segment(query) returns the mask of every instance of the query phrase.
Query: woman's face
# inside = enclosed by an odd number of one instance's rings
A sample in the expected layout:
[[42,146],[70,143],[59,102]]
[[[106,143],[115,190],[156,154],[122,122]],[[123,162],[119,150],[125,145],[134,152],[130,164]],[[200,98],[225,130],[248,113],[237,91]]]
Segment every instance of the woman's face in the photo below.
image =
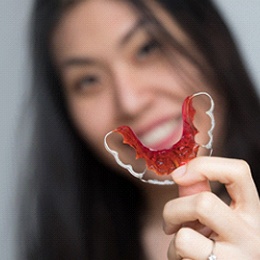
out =
[[[109,163],[113,163],[111,156],[105,151],[103,141],[105,134],[121,125],[129,125],[145,145],[155,149],[168,148],[180,138],[182,131],[181,108],[184,98],[198,91],[207,91],[208,87],[203,81],[198,72],[186,59],[180,58],[178,62],[194,77],[192,82],[179,76],[179,72],[170,64],[165,54],[161,51],[160,44],[148,33],[146,28],[147,24],[124,1],[88,0],[80,3],[64,14],[53,35],[53,47],[54,61],[58,68],[64,88],[66,100],[71,117],[78,131],[93,148],[102,159]],[[188,41],[183,33],[165,11],[153,4],[152,8],[156,10],[157,17],[167,29],[185,45]],[[193,88],[187,86],[187,82],[192,83]]]

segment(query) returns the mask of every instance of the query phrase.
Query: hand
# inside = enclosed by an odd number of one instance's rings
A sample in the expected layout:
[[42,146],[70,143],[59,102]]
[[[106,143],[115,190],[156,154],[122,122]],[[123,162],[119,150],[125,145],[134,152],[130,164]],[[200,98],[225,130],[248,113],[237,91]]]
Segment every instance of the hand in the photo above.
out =
[[[169,247],[168,254],[168,258],[172,260],[182,259],[203,260],[207,260],[212,250],[213,241],[207,237],[212,237],[216,241],[214,252],[218,259],[225,260],[229,260],[233,259],[240,260],[251,260],[260,259],[260,204],[258,195],[248,164],[241,160],[210,157],[198,157],[173,172],[172,177],[179,187],[181,197],[168,202],[165,206],[163,214],[164,220],[164,230],[166,234],[173,234],[173,239]],[[228,205],[210,191],[208,181],[217,181],[224,184],[232,202]],[[194,222],[199,221],[200,225],[189,227],[185,226],[186,223]]]

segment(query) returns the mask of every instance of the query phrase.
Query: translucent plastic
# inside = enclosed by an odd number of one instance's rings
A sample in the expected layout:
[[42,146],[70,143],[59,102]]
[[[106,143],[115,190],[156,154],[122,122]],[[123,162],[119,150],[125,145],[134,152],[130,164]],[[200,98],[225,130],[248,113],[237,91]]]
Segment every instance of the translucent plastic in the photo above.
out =
[[[170,178],[165,179],[160,177],[169,174],[178,167],[190,161],[190,160],[198,156],[199,147],[208,150],[208,155],[211,155],[213,142],[213,131],[215,124],[214,116],[213,114],[214,104],[213,100],[209,94],[205,92],[200,92],[190,96],[189,96],[184,100],[182,108],[183,130],[180,140],[169,149],[155,150],[149,148],[142,144],[133,131],[129,126],[120,126],[107,134],[104,139],[104,144],[107,151],[113,155],[117,163],[122,167],[126,169],[135,177],[141,180],[141,181],[155,184],[164,185],[175,184]],[[210,120],[210,126],[206,133],[208,142],[205,144],[198,144],[195,138],[199,131],[194,124],[194,119],[196,112],[195,108],[193,106],[193,99],[202,95],[206,96],[210,102],[210,106],[206,113]],[[133,168],[131,164],[125,163],[120,159],[118,151],[114,150],[108,144],[107,139],[112,133],[117,133],[123,136],[123,143],[132,147],[135,151],[135,159],[144,159],[145,163],[144,171],[140,172],[136,172]],[[145,175],[148,171],[156,174],[149,174],[149,178],[145,178]]]

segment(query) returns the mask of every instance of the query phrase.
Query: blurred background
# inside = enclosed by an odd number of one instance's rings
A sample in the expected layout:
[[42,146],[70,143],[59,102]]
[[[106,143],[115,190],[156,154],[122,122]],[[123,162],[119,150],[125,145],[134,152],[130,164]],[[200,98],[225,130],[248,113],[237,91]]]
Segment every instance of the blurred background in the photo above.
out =
[[[10,0],[6,1],[0,1],[0,88],[1,92],[0,97],[0,250],[1,254],[0,258],[6,260],[15,260],[20,258],[16,254],[16,244],[19,243],[16,231],[17,203],[17,194],[19,167],[18,163],[21,158],[21,154],[17,153],[17,141],[19,138],[19,118],[21,118],[23,103],[28,92],[30,77],[30,69],[28,65],[28,24],[31,7],[33,0]],[[249,71],[260,95],[260,1],[258,0],[213,0],[219,7],[234,35],[246,63]]]

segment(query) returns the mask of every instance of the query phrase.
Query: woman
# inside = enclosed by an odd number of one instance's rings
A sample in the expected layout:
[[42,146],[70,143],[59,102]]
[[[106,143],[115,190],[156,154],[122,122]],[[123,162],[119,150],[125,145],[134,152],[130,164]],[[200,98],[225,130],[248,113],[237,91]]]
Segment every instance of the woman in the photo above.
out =
[[[167,1],[107,1],[103,0],[69,1],[45,1],[37,0],[34,7],[32,39],[34,80],[33,96],[36,107],[36,121],[35,136],[31,153],[34,163],[30,171],[30,188],[22,206],[25,212],[22,231],[25,236],[25,259],[167,259],[173,259],[258,259],[260,255],[258,245],[260,241],[260,207],[257,192],[250,174],[249,163],[257,188],[260,184],[258,159],[260,150],[259,135],[259,102],[228,31],[211,2],[203,0]],[[173,172],[171,176],[179,186],[179,199],[175,187],[161,187],[140,183],[118,168],[103,146],[103,139],[106,133],[120,125],[126,124],[132,127],[147,146],[157,149],[165,148],[177,141],[181,132],[180,107],[185,97],[199,91],[208,91],[217,103],[215,112],[216,122],[214,150],[214,157],[199,157]],[[215,181],[211,188],[219,197],[210,192],[208,181]],[[164,219],[164,232],[161,226],[162,214]],[[236,158],[246,160],[228,159],[221,157]],[[226,184],[226,191],[219,183]]]

